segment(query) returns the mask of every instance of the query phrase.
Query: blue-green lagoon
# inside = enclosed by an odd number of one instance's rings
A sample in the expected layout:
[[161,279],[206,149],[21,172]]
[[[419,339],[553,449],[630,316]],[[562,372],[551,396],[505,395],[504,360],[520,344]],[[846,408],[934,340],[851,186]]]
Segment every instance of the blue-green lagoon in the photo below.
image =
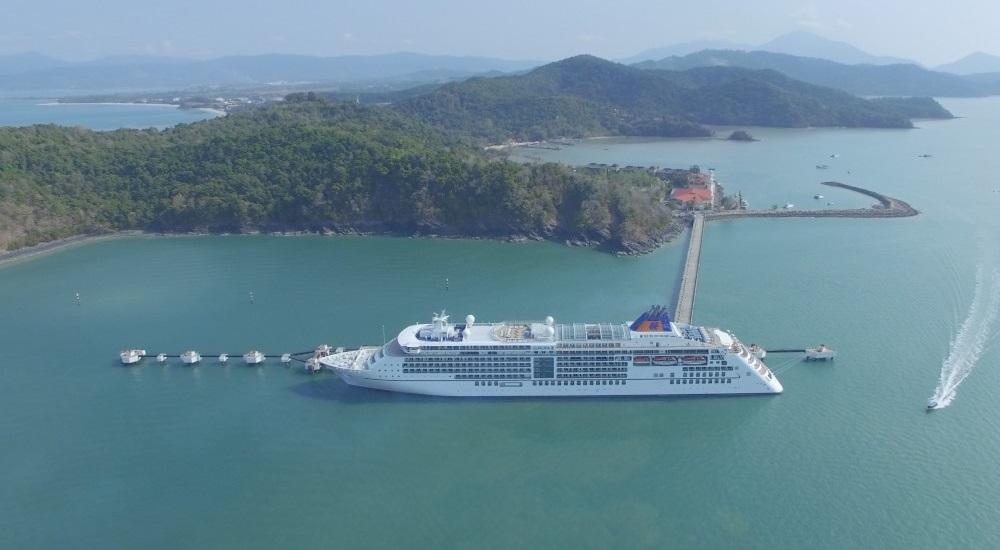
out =
[[[164,128],[183,123],[191,123],[221,115],[219,112],[205,109],[181,109],[173,105],[113,103],[61,103],[57,100],[48,98],[6,97],[0,94],[0,126],[28,126],[36,124],[55,124],[66,126],[82,127],[97,130],[112,130],[122,128]],[[56,97],[65,97],[69,92],[64,92]]]
[[[428,398],[348,388],[330,374],[311,376],[272,361],[262,368],[216,364],[119,366],[117,352],[124,346],[151,351],[301,351],[319,344],[371,344],[442,307],[485,320],[553,316],[562,321],[629,320],[649,304],[671,302],[685,248],[683,238],[647,256],[626,258],[554,244],[368,237],[214,237],[126,238],[88,244],[0,268],[0,547],[225,548],[323,547],[760,548],[993,548],[1000,545],[1000,425],[1000,352],[990,311],[1000,259],[1000,158],[993,149],[1000,122],[1000,99],[946,101],[960,119],[920,123],[916,131],[751,129],[760,142],[734,143],[718,140],[594,140],[542,154],[565,162],[712,166],[729,191],[741,190],[754,206],[791,202],[806,208],[817,191],[839,205],[866,205],[867,200],[816,183],[832,178],[905,199],[922,212],[919,217],[893,220],[779,219],[713,222],[707,226],[694,321],[729,327],[744,340],[784,348],[825,342],[841,352],[835,364],[809,364],[777,355],[767,359],[786,388],[783,395],[728,398],[491,400]],[[952,369],[968,373],[949,408],[924,411],[950,353]]]

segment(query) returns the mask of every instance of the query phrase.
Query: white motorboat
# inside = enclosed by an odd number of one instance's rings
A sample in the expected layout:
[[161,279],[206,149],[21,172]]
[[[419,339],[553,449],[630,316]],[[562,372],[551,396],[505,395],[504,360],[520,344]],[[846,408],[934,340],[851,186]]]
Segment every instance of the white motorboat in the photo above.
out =
[[290,363],[292,359],[291,354],[287,353],[285,353],[281,355],[280,360],[281,363],[286,364]]
[[794,208],[794,204],[790,203],[786,203],[784,206],[784,209],[792,209]]
[[835,350],[828,347],[821,343],[818,347],[805,349],[806,359],[809,360],[831,360],[835,358],[836,354]]
[[163,353],[159,353],[156,358],[158,363],[165,363],[167,359],[167,355]]
[[191,350],[183,352],[180,356],[180,358],[183,363],[187,365],[195,365],[201,361],[201,355],[197,351]]
[[928,400],[927,407],[928,410],[932,410],[938,408],[939,404],[937,400],[936,400],[932,398]]
[[256,350],[252,350],[243,355],[244,360],[247,365],[257,365],[263,363],[265,360],[265,355],[261,352]]
[[821,194],[815,194],[814,197],[814,199],[822,199],[825,197]]
[[120,358],[123,365],[132,365],[138,363],[146,354],[146,350],[138,349],[127,349],[120,352]]
[[219,355],[218,360],[220,363],[224,364],[228,362],[229,356],[228,354],[224,353]]

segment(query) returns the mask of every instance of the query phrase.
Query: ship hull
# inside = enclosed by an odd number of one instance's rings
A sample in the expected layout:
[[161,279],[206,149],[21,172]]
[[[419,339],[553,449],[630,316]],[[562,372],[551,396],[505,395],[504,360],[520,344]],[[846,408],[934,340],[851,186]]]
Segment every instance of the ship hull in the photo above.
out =
[[729,383],[682,384],[677,379],[673,385],[667,378],[620,380],[618,385],[607,380],[575,381],[581,384],[545,385],[543,381],[524,380],[480,382],[465,380],[408,380],[371,378],[358,374],[341,371],[339,376],[348,385],[378,390],[425,395],[456,397],[578,397],[635,396],[689,396],[775,394],[782,393],[783,387],[775,380],[766,382],[752,378],[738,378]]

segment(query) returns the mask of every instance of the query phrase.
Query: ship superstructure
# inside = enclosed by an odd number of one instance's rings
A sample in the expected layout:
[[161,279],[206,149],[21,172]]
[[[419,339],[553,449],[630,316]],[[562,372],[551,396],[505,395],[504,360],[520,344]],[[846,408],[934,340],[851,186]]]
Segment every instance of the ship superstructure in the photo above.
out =
[[782,385],[759,357],[730,333],[720,329],[672,322],[665,308],[654,306],[631,323],[557,324],[551,316],[540,322],[477,323],[472,315],[467,316],[464,323],[451,324],[445,311],[434,315],[430,324],[409,325],[394,339],[384,345],[334,353],[318,359],[323,366],[334,370],[350,385],[391,391],[444,396],[583,396],[772,394],[782,392]]

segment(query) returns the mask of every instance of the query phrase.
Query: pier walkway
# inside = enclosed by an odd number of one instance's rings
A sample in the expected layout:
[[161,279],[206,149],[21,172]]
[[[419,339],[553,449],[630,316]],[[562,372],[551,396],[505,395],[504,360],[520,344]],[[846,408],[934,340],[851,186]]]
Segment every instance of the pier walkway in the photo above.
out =
[[674,320],[681,323],[690,323],[693,312],[702,243],[705,218],[702,213],[694,213],[687,254],[683,269],[680,287],[676,304]]
[[676,302],[674,320],[681,323],[690,323],[692,320],[705,221],[757,217],[761,218],[822,217],[857,218],[894,218],[916,216],[919,212],[904,201],[870,190],[840,182],[828,181],[820,184],[853,191],[876,199],[880,203],[869,208],[801,210],[788,209],[772,210],[733,210],[698,212],[691,214],[692,225],[689,243]]

